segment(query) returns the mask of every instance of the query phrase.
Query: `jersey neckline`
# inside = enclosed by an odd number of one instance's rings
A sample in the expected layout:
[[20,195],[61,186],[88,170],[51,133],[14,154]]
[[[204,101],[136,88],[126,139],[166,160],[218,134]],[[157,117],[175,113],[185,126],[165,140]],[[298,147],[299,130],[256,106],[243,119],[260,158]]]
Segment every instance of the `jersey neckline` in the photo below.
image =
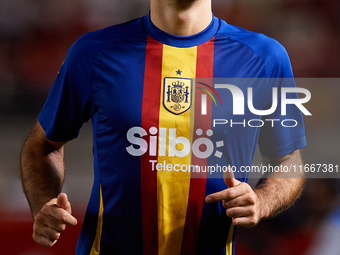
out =
[[217,33],[219,26],[219,20],[212,14],[212,20],[208,27],[207,27],[202,31],[196,34],[189,36],[178,36],[167,33],[161,30],[152,23],[150,17],[150,13],[143,17],[143,24],[146,31],[148,35],[157,41],[162,43],[168,45],[176,47],[191,47],[199,45],[204,43],[208,41]]

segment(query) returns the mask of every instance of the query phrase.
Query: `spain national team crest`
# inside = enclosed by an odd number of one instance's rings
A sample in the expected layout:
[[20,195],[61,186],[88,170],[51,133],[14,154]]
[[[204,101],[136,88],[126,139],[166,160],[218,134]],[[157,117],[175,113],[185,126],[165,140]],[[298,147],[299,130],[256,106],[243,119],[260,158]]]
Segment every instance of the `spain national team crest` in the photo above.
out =
[[177,115],[181,114],[188,110],[191,106],[192,96],[192,79],[186,78],[179,78],[166,77],[164,80],[163,106],[170,112]]

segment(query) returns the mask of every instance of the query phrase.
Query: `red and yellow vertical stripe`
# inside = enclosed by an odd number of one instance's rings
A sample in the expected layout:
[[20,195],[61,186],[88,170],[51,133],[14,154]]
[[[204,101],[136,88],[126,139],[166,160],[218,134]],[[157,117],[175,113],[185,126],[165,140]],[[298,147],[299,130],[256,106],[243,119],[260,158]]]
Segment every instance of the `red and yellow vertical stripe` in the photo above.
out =
[[[174,171],[159,171],[157,174],[157,194],[158,216],[158,245],[159,254],[180,254],[182,242],[188,202],[190,183],[190,172]],[[163,45],[162,80],[167,77],[173,77],[177,69],[181,70],[181,78],[194,78],[196,74],[197,47],[185,48],[179,48]],[[183,136],[192,142],[193,126],[193,107],[181,114],[175,115],[163,107],[160,107],[159,114],[159,127],[167,130],[176,129],[176,137]],[[158,156],[158,162],[167,162],[164,164],[179,165],[191,165],[191,156],[189,152],[188,156],[178,157]],[[165,91],[163,85],[160,97],[163,101]],[[179,142],[176,147],[177,150],[182,150],[181,145]],[[168,147],[165,155],[169,155]],[[193,99],[193,95],[188,95]],[[170,143],[167,140],[166,144]]]
[[[163,44],[159,43],[148,36],[147,42],[145,64],[144,83],[142,114],[142,127],[148,131],[152,127],[159,129],[159,112],[161,88],[161,69],[159,68],[162,64],[162,60]],[[157,220],[158,216],[157,211],[157,172],[151,170],[149,159],[156,160],[156,157],[149,157],[147,152],[141,158],[141,195],[142,215],[143,237],[143,253],[153,255],[158,254],[158,224]]]
[[[205,196],[206,178],[206,173],[191,173],[190,188],[187,211],[186,223],[184,227],[184,232],[183,241],[181,249],[181,254],[195,254],[196,247],[198,236],[202,210]],[[213,66],[214,44],[212,40],[197,47],[197,53],[196,76],[198,82],[202,78],[213,77]],[[194,140],[198,138],[198,136],[195,131],[199,128],[205,131],[211,128],[212,108],[211,98],[207,96],[207,111],[206,115],[201,115],[201,108],[202,102],[201,102],[203,91],[197,88],[195,95],[195,100],[196,104],[194,104],[194,135],[193,133]],[[201,166],[207,165],[207,159],[200,159],[192,155],[191,164]],[[204,82],[211,82],[211,79],[203,79]],[[208,84],[206,85],[212,86],[212,84]]]
[[[207,115],[201,115],[201,101],[202,90],[195,90],[195,78],[208,78],[213,76],[213,64],[214,44],[213,39],[202,45],[196,47],[180,48],[164,45],[149,37],[147,42],[145,66],[142,115],[142,127],[150,134],[150,128],[155,127],[158,131],[157,136],[161,137],[160,132],[166,132],[166,148],[161,147],[162,153],[157,150],[157,155],[149,155],[149,151],[141,157],[141,190],[143,233],[143,246],[144,254],[152,255],[157,254],[166,255],[195,254],[199,230],[199,226],[204,202],[206,182],[206,176],[196,176],[188,171],[157,171],[152,169],[150,160],[158,163],[176,165],[207,165],[207,160],[194,157],[191,153],[183,157],[169,157],[168,145],[169,141],[169,129],[176,129],[176,137],[181,136],[187,138],[191,143],[197,138],[196,129],[201,128],[204,133],[211,128],[212,108],[211,99],[207,96]],[[163,100],[166,89],[163,84],[166,77],[188,78],[193,79],[193,88],[189,96],[193,102],[190,109],[178,115],[172,113],[163,107]],[[232,239],[228,238],[227,253],[232,249]],[[176,150],[182,150],[182,143],[177,143]],[[176,71],[181,70],[180,76]]]

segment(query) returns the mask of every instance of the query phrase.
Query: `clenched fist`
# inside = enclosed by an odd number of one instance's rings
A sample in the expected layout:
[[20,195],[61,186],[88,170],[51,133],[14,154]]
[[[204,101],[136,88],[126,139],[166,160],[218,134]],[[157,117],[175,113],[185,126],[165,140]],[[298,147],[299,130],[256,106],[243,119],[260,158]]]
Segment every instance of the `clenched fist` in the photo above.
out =
[[61,232],[65,230],[66,225],[75,226],[77,222],[76,218],[71,215],[71,206],[65,193],[60,193],[57,198],[55,198],[46,203],[34,217],[33,238],[36,242],[46,247],[51,247],[56,243],[60,236]]
[[224,181],[228,187],[227,189],[208,195],[205,199],[206,203],[211,203],[219,201],[222,201],[222,205],[226,208],[226,213],[228,217],[232,218],[232,222],[234,226],[243,227],[253,227],[258,224],[261,218],[261,209],[258,197],[249,184],[239,181],[235,179],[233,174],[230,169],[229,172],[224,174]]

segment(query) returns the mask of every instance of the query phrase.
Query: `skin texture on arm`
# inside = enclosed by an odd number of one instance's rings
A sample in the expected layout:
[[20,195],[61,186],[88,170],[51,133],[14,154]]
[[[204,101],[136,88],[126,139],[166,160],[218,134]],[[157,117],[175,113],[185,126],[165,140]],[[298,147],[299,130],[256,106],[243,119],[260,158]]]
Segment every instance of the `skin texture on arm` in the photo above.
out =
[[[265,179],[261,179],[254,191],[248,183],[241,182],[235,179],[232,172],[227,172],[224,179],[229,188],[222,191],[208,195],[205,199],[207,203],[211,203],[221,201],[226,210],[226,214],[231,218],[234,226],[243,227],[253,227],[258,224],[261,219],[273,217],[290,207],[300,195],[303,189],[304,179],[302,174],[295,174],[295,176],[288,174],[277,173],[272,174]],[[265,161],[274,166],[290,166],[290,164],[297,165],[302,165],[301,156],[299,150],[295,151],[282,157],[272,158],[265,158]]]
[[39,123],[37,123],[25,141],[21,152],[20,163],[21,176],[24,192],[30,205],[31,210],[33,217],[41,209],[43,205],[51,199],[57,197],[61,190],[64,180],[64,165],[63,161],[64,155],[64,143],[60,142],[52,142],[45,137],[45,132],[42,128]]
[[[300,196],[302,192],[305,180],[303,173],[284,173],[274,173],[267,177],[269,178],[264,178],[259,181],[256,187],[255,192],[262,202],[262,212],[263,218],[268,218],[273,217],[279,214],[290,207]],[[280,166],[280,165],[289,167],[292,165],[298,166],[303,165],[299,149],[295,151],[282,157],[271,158],[263,157],[263,162],[272,166]],[[267,199],[268,201],[264,203]]]
[[60,193],[64,179],[64,164],[63,160],[64,154],[64,142],[54,142],[46,139],[45,132],[39,123],[37,123],[24,143],[21,153],[20,160],[20,172],[23,189],[29,204],[34,221],[33,232],[33,239],[44,246],[49,247],[53,245],[60,237],[60,232],[64,230],[67,224],[72,225],[76,225],[77,221],[71,214],[71,207],[68,201],[66,194]]

